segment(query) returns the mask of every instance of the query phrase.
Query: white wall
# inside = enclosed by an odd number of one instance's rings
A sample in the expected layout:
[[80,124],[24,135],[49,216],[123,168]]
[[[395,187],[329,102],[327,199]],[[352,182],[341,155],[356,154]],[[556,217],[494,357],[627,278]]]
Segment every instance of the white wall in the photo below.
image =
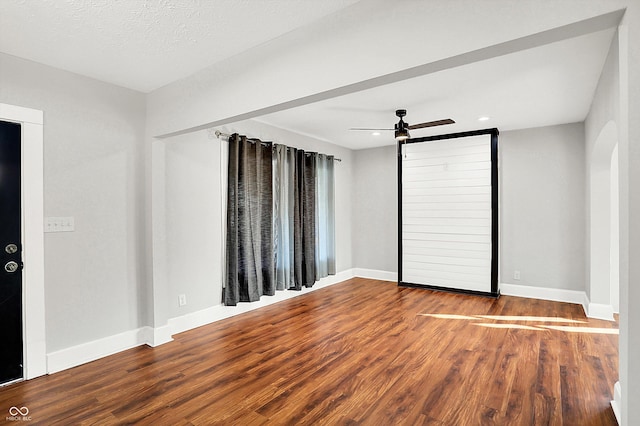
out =
[[[555,126],[503,132],[499,136],[499,175],[501,184],[500,199],[501,242],[500,249],[500,282],[539,287],[584,291],[585,265],[584,219],[584,132],[582,123]],[[521,280],[515,280],[513,273],[520,270]]]
[[614,314],[619,312],[619,304],[620,248],[620,208],[619,185],[619,161],[618,146],[616,145],[612,154],[611,163],[610,186],[610,247],[611,249],[609,258],[611,267],[610,270],[610,299]]
[[[221,164],[221,145],[227,143],[211,137],[206,130],[164,140],[165,147],[166,261],[167,299],[169,318],[174,318],[221,304],[222,286],[222,232],[223,226],[222,197],[226,197],[226,191],[221,191],[221,174],[226,175],[226,164]],[[253,121],[244,121],[219,129],[228,133],[236,132],[249,136],[308,150],[334,155],[343,161],[335,164],[336,230],[336,261],[337,273],[352,268],[352,200],[351,196],[353,159],[351,150]],[[187,306],[178,307],[178,297],[181,293],[187,296]]]
[[640,49],[637,44],[640,39],[640,4],[631,1],[622,22],[620,42],[620,106],[619,141],[620,175],[619,173],[620,195],[620,379],[622,386],[622,421],[624,425],[640,424],[640,404],[634,403],[640,393],[640,312],[638,308],[640,302],[640,247],[640,120],[636,119],[640,116]]
[[142,173],[145,109],[145,99],[143,94],[104,83],[0,53],[1,83],[0,102],[44,110],[44,179],[45,191],[44,208],[45,216],[74,216],[75,232],[45,234],[45,272],[47,353],[140,327],[145,317],[145,297],[141,245],[143,241],[141,222],[144,218],[140,203],[143,198]]
[[398,235],[397,158],[395,145],[385,147],[354,151],[353,213],[353,225],[352,232],[354,265],[358,268],[377,270],[398,273]]
[[[165,151],[166,179],[166,252],[167,260],[166,267],[170,298],[169,302],[169,314],[171,318],[210,307],[221,303],[222,255],[222,201],[221,194],[227,194],[221,188],[221,141],[209,139],[206,130],[173,138],[166,143]],[[187,295],[187,305],[179,308],[178,297],[181,293]]]

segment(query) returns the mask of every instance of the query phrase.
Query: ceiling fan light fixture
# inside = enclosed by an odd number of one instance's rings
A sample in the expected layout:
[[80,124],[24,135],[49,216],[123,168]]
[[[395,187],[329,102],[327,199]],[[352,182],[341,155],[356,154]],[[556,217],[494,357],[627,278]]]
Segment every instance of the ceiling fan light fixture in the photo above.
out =
[[407,129],[401,129],[395,131],[395,139],[398,141],[404,141],[410,138],[410,137],[409,133]]

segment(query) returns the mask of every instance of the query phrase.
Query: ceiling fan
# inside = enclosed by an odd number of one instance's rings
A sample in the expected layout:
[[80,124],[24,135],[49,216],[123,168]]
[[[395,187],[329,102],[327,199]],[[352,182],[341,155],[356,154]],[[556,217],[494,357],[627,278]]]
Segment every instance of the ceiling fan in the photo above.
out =
[[348,130],[363,130],[367,131],[390,130],[395,130],[395,139],[398,141],[403,141],[410,138],[409,130],[413,130],[423,128],[439,126],[442,125],[453,124],[456,122],[450,118],[410,125],[402,120],[404,116],[406,116],[407,111],[404,109],[397,109],[395,114],[399,119],[398,123],[396,123],[393,129],[385,128],[351,128]]

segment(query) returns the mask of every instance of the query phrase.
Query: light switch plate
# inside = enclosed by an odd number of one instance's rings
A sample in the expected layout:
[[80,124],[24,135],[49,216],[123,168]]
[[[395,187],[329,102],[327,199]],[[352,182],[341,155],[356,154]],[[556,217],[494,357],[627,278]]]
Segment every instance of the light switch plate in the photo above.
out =
[[44,232],[50,232],[48,233],[57,232],[73,232],[75,229],[74,217],[45,217]]

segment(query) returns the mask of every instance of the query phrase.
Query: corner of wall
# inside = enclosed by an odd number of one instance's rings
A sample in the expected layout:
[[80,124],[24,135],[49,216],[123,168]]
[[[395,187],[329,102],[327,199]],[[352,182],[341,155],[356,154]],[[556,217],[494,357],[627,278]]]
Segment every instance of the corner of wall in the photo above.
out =
[[588,305],[586,312],[587,317],[597,319],[607,320],[610,321],[614,321],[614,311],[612,305],[608,304],[602,304],[590,302]]
[[378,270],[362,268],[354,268],[354,276],[362,278],[373,279],[385,281],[398,281],[398,276],[397,272],[394,272]]
[[51,374],[90,362],[135,347],[142,345],[147,343],[148,335],[148,327],[144,327],[85,343],[61,350],[47,354],[47,373]]

